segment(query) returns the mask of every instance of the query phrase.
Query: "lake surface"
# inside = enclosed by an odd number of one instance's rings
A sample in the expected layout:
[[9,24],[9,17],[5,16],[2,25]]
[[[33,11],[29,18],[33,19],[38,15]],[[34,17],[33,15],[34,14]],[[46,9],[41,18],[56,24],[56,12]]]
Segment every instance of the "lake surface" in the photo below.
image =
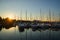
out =
[[14,27],[8,29],[2,28],[2,30],[0,32],[0,40],[60,40],[60,30],[48,29],[42,30],[38,30],[32,31],[32,29],[31,28],[27,29],[23,29],[25,30],[22,32],[20,32],[18,26]]

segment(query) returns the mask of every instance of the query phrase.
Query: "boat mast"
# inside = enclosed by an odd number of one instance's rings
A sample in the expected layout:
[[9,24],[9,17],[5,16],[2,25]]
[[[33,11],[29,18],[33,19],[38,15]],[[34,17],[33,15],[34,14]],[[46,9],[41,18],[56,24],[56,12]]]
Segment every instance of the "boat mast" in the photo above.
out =
[[27,9],[26,11],[26,21],[27,19]]
[[53,22],[54,20],[54,10],[53,12]]
[[49,20],[51,23],[51,11],[49,7]]
[[60,21],[60,12],[59,14],[59,23]]
[[46,19],[48,22],[48,15],[45,17],[47,17]]
[[42,21],[41,14],[41,7],[40,10],[40,21]]
[[31,19],[32,15],[30,11],[30,20],[32,20],[32,17]]
[[20,15],[20,20],[22,20],[22,9]]

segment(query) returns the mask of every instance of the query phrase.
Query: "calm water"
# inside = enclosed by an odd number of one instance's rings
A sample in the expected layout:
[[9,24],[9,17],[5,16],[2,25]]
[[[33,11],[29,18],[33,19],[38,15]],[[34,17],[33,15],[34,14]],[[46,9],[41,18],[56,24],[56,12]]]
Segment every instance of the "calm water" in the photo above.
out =
[[13,28],[7,29],[3,28],[0,32],[0,40],[60,40],[60,31],[53,31],[48,29],[44,30],[39,30],[41,31],[38,30],[34,31],[33,32],[31,28],[27,29],[23,29],[25,30],[23,32],[19,32],[18,27],[18,26],[14,27],[11,27]]

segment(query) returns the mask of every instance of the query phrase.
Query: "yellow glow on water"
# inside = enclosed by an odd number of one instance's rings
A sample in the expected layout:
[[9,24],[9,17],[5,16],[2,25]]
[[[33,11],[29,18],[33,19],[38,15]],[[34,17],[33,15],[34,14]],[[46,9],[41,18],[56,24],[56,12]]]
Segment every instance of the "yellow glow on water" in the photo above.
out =
[[14,27],[11,28],[7,30],[12,31],[14,30]]
[[0,32],[7,33],[13,33],[15,31],[15,27],[11,27],[13,28],[5,29],[5,28]]

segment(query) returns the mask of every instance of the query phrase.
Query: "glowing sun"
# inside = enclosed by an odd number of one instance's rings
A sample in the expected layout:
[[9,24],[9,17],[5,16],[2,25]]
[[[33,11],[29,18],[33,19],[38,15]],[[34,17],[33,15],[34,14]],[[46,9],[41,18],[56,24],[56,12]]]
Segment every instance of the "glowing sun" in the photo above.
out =
[[5,16],[4,14],[5,17],[3,18],[7,18],[8,17],[10,19],[14,19],[14,13],[12,12],[5,12]]

